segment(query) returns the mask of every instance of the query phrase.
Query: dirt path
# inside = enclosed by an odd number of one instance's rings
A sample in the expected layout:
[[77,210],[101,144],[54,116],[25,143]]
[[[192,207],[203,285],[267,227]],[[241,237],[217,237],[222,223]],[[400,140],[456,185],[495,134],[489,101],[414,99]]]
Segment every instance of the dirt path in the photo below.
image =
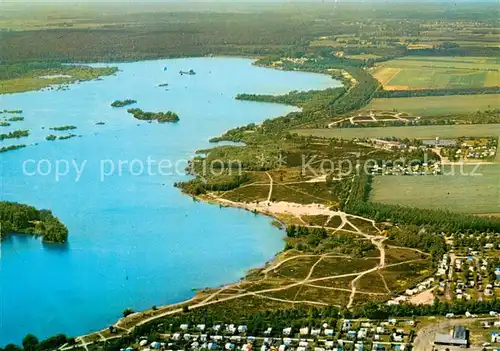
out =
[[267,200],[268,205],[271,201],[272,194],[273,188],[273,179],[269,172],[266,172],[266,174],[269,178],[270,181],[269,186],[269,191],[267,199]]
[[[196,298],[176,304],[168,306],[169,310],[136,322],[128,329],[123,328],[119,325],[127,319],[121,319],[115,324],[116,328],[124,329],[128,334],[136,327],[166,316],[177,314],[183,312],[183,306],[189,305],[190,310],[206,307],[215,304],[251,296],[292,304],[306,304],[318,306],[326,306],[330,304],[320,301],[298,300],[300,289],[305,286],[350,292],[349,300],[347,307],[352,307],[356,294],[385,295],[384,293],[377,293],[358,291],[356,285],[367,274],[378,271],[383,268],[422,260],[412,260],[386,265],[385,258],[385,249],[384,242],[386,237],[382,235],[366,233],[361,230],[349,220],[353,218],[361,219],[372,224],[377,233],[382,233],[374,221],[365,217],[351,215],[340,211],[334,211],[323,205],[304,205],[284,202],[274,203],[270,201],[273,189],[273,178],[267,173],[270,181],[267,205],[237,203],[214,196],[219,203],[229,204],[235,207],[239,207],[249,210],[256,210],[265,214],[271,215],[291,213],[298,218],[302,215],[327,215],[329,220],[334,216],[339,216],[341,220],[340,226],[328,228],[335,231],[340,230],[345,224],[349,224],[354,230],[341,230],[361,236],[376,246],[380,254],[373,259],[378,259],[378,264],[374,267],[363,271],[312,278],[315,268],[321,263],[324,258],[331,257],[349,258],[351,256],[334,253],[296,255],[273,262],[262,271],[266,280],[268,273],[279,268],[285,263],[301,257],[319,257],[310,268],[304,279],[298,279],[288,284],[256,291],[243,290],[240,282],[222,287],[217,290],[199,302],[195,302]],[[350,289],[337,288],[318,285],[316,283],[328,280],[345,278],[352,277]],[[282,291],[299,286],[299,290],[295,295],[293,300],[268,295],[268,294]],[[80,342],[76,345],[87,349],[87,345],[82,336],[76,339]],[[384,279],[384,284],[389,294],[390,290]],[[88,335],[96,335],[103,336],[99,332]],[[234,288],[241,288],[235,292]],[[104,340],[117,337],[113,336]],[[319,226],[307,226],[311,227],[323,227]],[[231,292],[235,294],[228,296]]]

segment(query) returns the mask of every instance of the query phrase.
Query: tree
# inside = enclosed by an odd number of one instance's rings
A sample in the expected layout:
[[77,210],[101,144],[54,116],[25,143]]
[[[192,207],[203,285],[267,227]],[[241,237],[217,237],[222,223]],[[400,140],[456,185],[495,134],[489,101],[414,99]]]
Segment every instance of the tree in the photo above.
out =
[[122,312],[124,318],[130,315],[131,314],[135,313],[134,312],[131,308],[128,308],[124,310],[123,313]]
[[37,337],[31,334],[29,334],[25,336],[22,342],[23,347],[25,351],[33,351],[37,350],[39,343],[39,341]]

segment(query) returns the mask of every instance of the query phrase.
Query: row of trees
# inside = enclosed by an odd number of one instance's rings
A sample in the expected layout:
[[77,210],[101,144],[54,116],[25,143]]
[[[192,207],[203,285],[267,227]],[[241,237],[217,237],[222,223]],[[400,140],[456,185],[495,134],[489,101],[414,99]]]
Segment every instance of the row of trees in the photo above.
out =
[[396,224],[418,225],[416,226],[430,225],[435,227],[444,232],[467,231],[477,231],[500,232],[500,220],[494,218],[482,217],[461,213],[450,212],[446,210],[432,209],[422,209],[404,206],[376,203],[355,200],[349,202],[344,209],[346,212],[374,219],[379,222],[387,221]]
[[46,339],[41,341],[35,336],[31,334],[27,334],[23,339],[22,343],[22,347],[14,344],[9,344],[2,348],[0,346],[0,351],[43,351],[54,350],[65,344],[71,345],[75,344],[74,338],[68,338],[65,334],[60,334]]
[[0,235],[8,233],[21,233],[37,235],[42,235],[45,242],[55,242],[62,243],[67,241],[68,231],[64,224],[48,210],[37,210],[35,207],[17,203],[1,201],[0,204],[0,220],[1,226],[0,231]]
[[441,89],[432,89],[410,90],[390,90],[392,91],[382,90],[378,91],[375,95],[376,98],[402,98],[413,97],[436,96],[461,95],[491,94],[500,94],[500,87],[482,87],[474,88],[470,88],[463,88]]

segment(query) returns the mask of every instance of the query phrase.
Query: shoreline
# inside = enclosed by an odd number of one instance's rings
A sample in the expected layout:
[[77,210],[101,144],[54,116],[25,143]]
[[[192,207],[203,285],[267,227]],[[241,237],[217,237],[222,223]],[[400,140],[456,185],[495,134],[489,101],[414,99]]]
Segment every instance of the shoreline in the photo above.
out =
[[[159,306],[155,309],[150,308],[145,310],[135,312],[126,317],[119,318],[112,326],[117,330],[126,330],[126,333],[121,333],[110,338],[117,338],[130,333],[136,327],[171,314],[182,313],[182,307],[191,303],[196,303],[188,309],[195,309],[217,303],[218,301],[214,300],[203,303],[206,299],[206,295],[211,296],[213,290],[220,289],[228,289],[246,281],[246,277],[251,271],[258,270],[265,270],[269,265],[277,260],[285,251],[282,249],[258,267],[248,269],[245,273],[245,277],[237,281],[212,287],[207,287],[200,289],[196,289],[193,297],[182,301]],[[197,201],[212,205],[219,205],[219,207],[240,209],[275,220],[284,225],[283,220],[271,212],[263,211],[256,208],[254,209],[242,203],[227,203],[208,196],[196,196],[187,194],[182,192],[184,195],[188,196]],[[108,327],[93,332],[75,337],[75,341],[82,341],[83,338],[93,337],[100,334],[110,332]],[[134,324],[129,328],[126,327],[127,323]],[[136,322],[139,317],[140,320]]]
[[[240,280],[214,287],[208,287],[201,289],[196,289],[194,296],[189,299],[173,303],[160,306],[155,309],[150,308],[146,310],[135,312],[126,317],[118,319],[112,326],[117,330],[125,330],[128,331],[109,338],[117,338],[130,333],[137,327],[166,316],[184,312],[183,307],[188,306],[189,310],[205,307],[219,302],[218,300],[208,299],[218,294],[217,289],[229,289],[245,282],[248,275],[254,270],[265,271],[267,267],[278,260],[280,256],[286,252],[282,249],[269,259],[262,265],[258,267],[248,269],[245,274]],[[183,194],[188,196],[197,201],[212,205],[219,205],[219,207],[240,209],[275,220],[284,225],[283,219],[278,216],[276,212],[262,210],[264,206],[233,202],[228,200],[224,201],[207,195],[201,196],[187,194],[183,192]],[[338,212],[329,209],[324,205],[317,204],[303,205],[292,203],[279,202],[274,204],[277,206],[284,206],[292,204],[297,208],[302,207],[321,212]],[[109,327],[90,333],[76,337],[76,341],[82,341],[83,338],[93,337],[109,332]],[[268,206],[272,203],[263,200]],[[231,298],[232,299],[239,298],[239,295]],[[132,324],[128,329],[127,324]],[[285,215],[286,211],[280,213]]]

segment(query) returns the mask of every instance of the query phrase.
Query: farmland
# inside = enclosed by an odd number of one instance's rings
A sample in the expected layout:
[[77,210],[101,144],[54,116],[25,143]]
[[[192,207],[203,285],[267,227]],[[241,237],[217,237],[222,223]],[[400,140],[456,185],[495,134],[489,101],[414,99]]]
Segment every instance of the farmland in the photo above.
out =
[[373,70],[374,77],[383,85],[385,90],[407,90],[452,88],[475,88],[495,86],[500,86],[499,60],[495,58],[473,57],[405,57],[381,63]]
[[360,128],[300,129],[294,131],[301,135],[310,135],[318,137],[351,139],[356,138],[378,138],[395,137],[402,138],[431,139],[436,137],[447,138],[455,138],[463,136],[475,136],[494,137],[500,135],[500,124],[480,124],[476,125],[448,125],[426,126],[385,127]]
[[[495,213],[500,213],[500,194],[499,190],[500,170],[500,165],[484,164],[474,172],[482,175],[461,175],[459,166],[454,167],[456,175],[450,175],[422,177],[404,177],[382,176],[374,178],[371,192],[370,201],[377,202],[411,206],[422,208],[439,208],[454,211],[480,214]],[[464,166],[464,174],[470,173],[474,170],[475,166]],[[452,168],[445,168],[449,172]]]
[[395,110],[417,115],[428,116],[451,114],[455,113],[457,114],[489,109],[500,108],[500,94],[490,94],[488,95],[465,95],[443,96],[414,97],[410,98],[380,98],[374,99],[362,110]]

